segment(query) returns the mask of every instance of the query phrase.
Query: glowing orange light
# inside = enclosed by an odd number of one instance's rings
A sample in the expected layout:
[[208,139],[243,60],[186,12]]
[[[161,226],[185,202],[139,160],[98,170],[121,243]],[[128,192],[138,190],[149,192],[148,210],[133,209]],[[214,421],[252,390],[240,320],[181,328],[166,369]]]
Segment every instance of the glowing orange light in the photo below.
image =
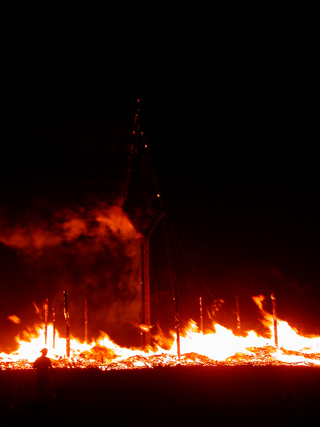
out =
[[11,321],[16,324],[20,324],[21,322],[19,318],[15,315],[11,315],[10,317],[9,315],[7,319]]
[[[71,338],[71,352],[70,359],[66,358],[66,340],[56,333],[55,349],[51,341],[53,337],[52,325],[48,325],[48,356],[52,359],[54,366],[64,366],[72,361],[73,366],[82,367],[94,366],[103,369],[130,369],[146,367],[180,364],[200,364],[204,365],[213,364],[266,364],[271,365],[288,364],[312,366],[320,366],[320,336],[307,337],[302,336],[286,322],[278,319],[278,328],[280,348],[275,347],[272,327],[273,321],[272,315],[264,311],[262,307],[263,296],[253,297],[261,311],[263,325],[269,329],[268,338],[261,336],[256,331],[249,331],[240,336],[234,334],[231,330],[213,322],[211,329],[203,332],[199,330],[197,324],[191,320],[185,329],[181,331],[180,338],[181,357],[177,358],[177,344],[174,331],[166,340],[163,336],[153,336],[154,344],[146,349],[123,348],[114,343],[106,334],[102,334],[98,340],[90,343],[81,343],[78,339]],[[10,354],[0,353],[0,366],[8,367],[30,368],[37,355],[45,345],[44,326],[37,327],[36,334],[23,333],[23,337],[16,337],[19,346],[18,350]],[[15,315],[9,318],[18,319]],[[144,329],[144,325],[140,325],[140,329]]]

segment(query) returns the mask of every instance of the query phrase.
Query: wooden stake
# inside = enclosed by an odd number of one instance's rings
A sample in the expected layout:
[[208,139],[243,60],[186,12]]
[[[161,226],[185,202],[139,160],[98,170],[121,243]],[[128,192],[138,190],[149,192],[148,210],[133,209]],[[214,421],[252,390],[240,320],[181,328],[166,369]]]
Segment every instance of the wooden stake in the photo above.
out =
[[142,324],[145,325],[142,334],[143,342],[143,346],[151,346],[151,340],[150,327],[151,323],[150,318],[150,286],[149,263],[149,237],[144,237],[142,243],[142,320]]
[[88,329],[87,331],[88,324],[87,307],[87,298],[85,298],[85,343],[89,342],[88,341]]
[[240,331],[241,327],[240,318],[239,303],[239,299],[237,295],[235,298],[236,298],[236,308],[237,324],[237,330]]
[[200,310],[200,328],[202,334],[203,332],[203,311],[202,302],[202,298],[201,296],[199,300]]
[[175,323],[177,342],[177,355],[180,360],[180,333],[179,318],[178,307],[177,303],[176,292],[174,292],[173,301],[174,301],[175,309]]
[[70,356],[70,343],[69,318],[69,313],[67,297],[68,294],[67,291],[65,291],[63,292],[64,298],[64,309],[65,323],[66,341],[66,354],[69,359]]
[[277,321],[276,304],[276,299],[273,292],[272,292],[271,297],[273,305],[273,314],[274,330],[275,342],[275,346],[278,347],[278,342],[277,325]]
[[45,328],[45,345],[47,345],[47,338],[48,322],[48,299],[46,299],[44,305],[44,312]]
[[52,306],[52,313],[53,329],[53,348],[55,348],[55,337],[56,333],[55,328],[55,312],[54,303]]

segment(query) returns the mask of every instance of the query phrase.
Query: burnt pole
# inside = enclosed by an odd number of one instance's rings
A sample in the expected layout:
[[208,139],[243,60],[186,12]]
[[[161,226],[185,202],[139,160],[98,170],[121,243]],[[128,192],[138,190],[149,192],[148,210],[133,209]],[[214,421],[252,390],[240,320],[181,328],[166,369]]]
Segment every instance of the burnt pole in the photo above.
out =
[[175,308],[175,327],[176,331],[177,347],[177,355],[180,360],[180,328],[179,319],[178,304],[176,295],[176,291],[175,290],[173,297],[174,304]]
[[64,298],[64,309],[65,325],[66,345],[66,354],[69,359],[70,356],[70,332],[69,327],[70,329],[69,321],[68,297],[68,295],[67,291],[65,291],[63,292]]
[[278,341],[277,324],[277,320],[276,303],[276,299],[273,292],[272,292],[271,296],[273,307],[273,316],[274,330],[275,346],[278,347]]
[[200,310],[200,330],[203,335],[203,309],[202,302],[202,298],[201,296],[199,300]]
[[149,251],[150,247],[149,236],[144,236],[142,243],[142,257],[141,255],[142,263],[142,281],[141,285],[142,291],[142,317],[141,321],[143,326],[142,333],[142,342],[143,346],[151,346],[151,338],[150,329],[151,325],[150,318],[150,280]]
[[56,328],[55,321],[56,323],[55,310],[54,303],[52,306],[52,314],[53,330],[53,348],[55,348],[55,342]]
[[159,222],[163,217],[165,213],[161,213],[161,214],[157,216],[151,225],[146,231],[143,235],[142,239],[141,250],[141,283],[142,305],[141,311],[142,337],[142,345],[147,346],[151,345],[151,321],[150,298],[150,236],[153,230]]
[[239,297],[237,296],[235,297],[236,301],[236,313],[237,327],[237,331],[240,332],[241,327],[240,318],[239,301]]
[[88,323],[87,306],[87,298],[85,298],[85,343],[89,342],[88,341]]
[[48,325],[48,299],[46,299],[44,303],[44,315],[45,325],[44,330],[45,340],[45,344],[47,347],[47,341]]

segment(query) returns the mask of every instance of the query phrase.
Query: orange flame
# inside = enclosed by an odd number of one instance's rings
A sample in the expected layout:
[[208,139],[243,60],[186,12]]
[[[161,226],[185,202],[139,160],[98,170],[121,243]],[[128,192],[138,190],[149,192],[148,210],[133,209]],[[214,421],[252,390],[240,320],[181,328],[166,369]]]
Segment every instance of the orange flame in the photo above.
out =
[[[90,343],[82,343],[76,339],[72,338],[70,343],[71,351],[71,357],[66,359],[66,340],[55,334],[55,345],[53,349],[53,328],[49,324],[47,334],[47,340],[48,355],[56,366],[69,366],[73,364],[79,367],[95,366],[101,369],[129,369],[179,363],[183,364],[275,364],[301,364],[309,366],[320,366],[320,336],[306,337],[301,335],[285,321],[278,320],[278,332],[280,348],[274,346],[273,317],[262,309],[262,304],[264,296],[252,297],[262,312],[264,325],[269,328],[271,338],[266,338],[259,335],[254,331],[250,331],[240,336],[235,334],[230,330],[218,324],[213,324],[211,330],[204,333],[200,332],[196,323],[190,320],[186,329],[181,332],[180,338],[181,358],[177,357],[177,343],[173,331],[165,344],[162,337],[154,336],[154,342],[162,342],[145,350],[120,347],[109,338],[107,334],[102,334],[98,340]],[[18,351],[8,354],[0,353],[0,362],[4,368],[29,367],[45,344],[44,328],[42,324],[34,335],[26,333],[21,337],[16,338],[19,345]],[[17,316],[10,316],[11,320]]]
[[6,318],[16,324],[20,324],[21,322],[21,320],[15,315],[11,315]]

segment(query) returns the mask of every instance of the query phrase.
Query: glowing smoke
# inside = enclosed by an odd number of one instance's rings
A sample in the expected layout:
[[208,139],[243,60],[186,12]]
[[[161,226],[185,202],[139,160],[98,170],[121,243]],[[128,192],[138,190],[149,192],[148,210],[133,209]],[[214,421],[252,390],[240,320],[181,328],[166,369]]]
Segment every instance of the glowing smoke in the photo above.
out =
[[42,304],[39,299],[49,298],[50,303],[54,302],[58,316],[57,323],[63,328],[62,290],[67,290],[69,295],[71,333],[81,339],[84,333],[84,297],[88,299],[89,337],[96,336],[103,330],[116,337],[119,342],[128,340],[128,335],[134,344],[139,340],[139,332],[133,325],[139,323],[141,300],[141,235],[137,233],[131,222],[120,206],[101,205],[87,210],[81,209],[74,211],[67,209],[56,211],[49,220],[22,220],[20,224],[10,225],[1,220],[0,242],[13,249],[24,262],[30,266],[33,285],[30,295],[30,301],[25,301],[31,308],[32,298],[38,298],[37,303]]

